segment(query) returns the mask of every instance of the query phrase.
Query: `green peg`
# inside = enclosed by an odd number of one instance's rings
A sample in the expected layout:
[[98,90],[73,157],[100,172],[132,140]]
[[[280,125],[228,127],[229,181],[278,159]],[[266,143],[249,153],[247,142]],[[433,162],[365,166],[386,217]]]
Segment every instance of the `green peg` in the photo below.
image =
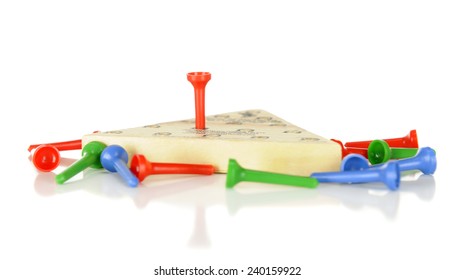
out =
[[98,169],[101,169],[102,167],[100,160],[100,156],[102,152],[106,147],[106,145],[100,142],[96,141],[92,141],[84,146],[82,153],[82,158],[74,163],[61,173],[55,176],[55,180],[57,184],[62,184],[82,171],[87,168],[90,167]]
[[226,188],[232,188],[238,183],[242,181],[257,182],[264,183],[277,184],[297,186],[311,188],[316,188],[318,184],[318,180],[314,178],[308,177],[266,172],[265,171],[249,170],[242,167],[233,159],[229,159],[227,176],[226,179]]
[[371,164],[379,164],[384,163],[391,159],[398,159],[409,158],[414,156],[418,153],[418,148],[391,148],[387,142],[383,140],[373,140],[368,147],[368,159]]

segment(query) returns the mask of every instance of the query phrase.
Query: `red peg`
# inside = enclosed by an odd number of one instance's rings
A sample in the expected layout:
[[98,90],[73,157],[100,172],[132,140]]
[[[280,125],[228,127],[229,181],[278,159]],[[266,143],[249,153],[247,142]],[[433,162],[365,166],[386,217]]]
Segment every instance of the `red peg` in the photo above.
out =
[[29,152],[36,148],[37,148],[42,145],[49,145],[53,146],[59,151],[73,150],[77,150],[82,149],[82,141],[80,140],[73,140],[71,141],[59,142],[43,144],[34,144],[29,146],[28,150]]
[[191,72],[187,74],[187,78],[192,84],[194,88],[195,96],[195,110],[196,114],[195,121],[195,129],[205,129],[205,89],[206,85],[211,78],[211,74],[208,72]]
[[35,149],[32,157],[32,161],[35,167],[40,171],[45,172],[49,172],[55,169],[59,165],[60,161],[60,155],[59,151],[74,150],[82,149],[82,140],[73,140],[71,141],[59,142],[44,144],[35,144],[29,146],[28,151]]
[[[73,140],[61,142],[48,143],[44,144],[34,144],[29,146],[28,151],[30,152],[34,149],[42,145],[51,145],[55,147],[58,151],[77,150],[83,149],[82,148],[82,140],[78,139],[80,140]],[[92,133],[97,133],[101,131],[95,131]]]
[[[82,149],[82,140],[70,140],[72,141],[58,142],[43,144],[34,144],[29,146],[28,151],[31,152],[34,148],[35,150],[32,157],[32,161],[35,167],[40,171],[45,172],[49,172],[55,169],[59,165],[60,161],[60,156],[59,151],[76,150]],[[97,133],[100,131],[95,131],[92,133]]]
[[167,163],[148,162],[144,155],[137,154],[132,157],[131,161],[131,165],[130,169],[135,176],[140,180],[138,181],[143,181],[146,177],[150,175],[165,174],[190,174],[211,175],[216,171],[213,165],[193,164]]
[[[390,147],[399,148],[417,148],[419,147],[418,143],[418,139],[416,130],[411,130],[408,135],[405,136],[401,138],[398,138],[384,139],[389,145]],[[367,141],[349,142],[345,143],[346,148],[347,147],[364,148],[368,148],[369,144],[373,141],[372,140]]]
[[339,144],[342,150],[342,158],[343,158],[349,154],[358,154],[363,156],[366,158],[368,158],[368,149],[360,148],[345,147],[341,141],[334,139],[332,139],[330,140],[338,144]]
[[58,150],[55,146],[51,145],[39,145],[34,152],[32,157],[32,161],[35,167],[40,171],[45,172],[49,172],[55,169],[59,165],[60,161],[60,155]]

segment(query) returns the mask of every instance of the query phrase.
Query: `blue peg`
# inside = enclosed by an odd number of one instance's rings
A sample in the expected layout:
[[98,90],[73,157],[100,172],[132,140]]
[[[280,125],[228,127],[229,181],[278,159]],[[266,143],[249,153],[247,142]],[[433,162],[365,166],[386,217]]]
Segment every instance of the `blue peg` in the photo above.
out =
[[103,167],[107,170],[111,172],[118,172],[123,179],[129,186],[134,187],[138,186],[139,181],[136,176],[135,177],[127,166],[128,159],[128,155],[125,149],[118,145],[111,145],[104,149],[101,155],[101,163]]
[[340,171],[358,171],[362,170],[369,169],[370,166],[368,161],[364,156],[357,154],[350,154],[343,158],[342,163],[341,161]]
[[399,186],[400,180],[400,174],[398,165],[394,162],[390,162],[379,168],[357,171],[331,172],[312,173],[310,177],[316,178],[320,182],[348,183],[357,183],[378,182],[382,182],[391,190],[397,190]]
[[[432,148],[424,147],[419,149],[418,153],[414,157],[402,159],[393,161],[398,164],[400,171],[419,170],[423,173],[427,175],[432,174],[435,172],[437,166],[436,153]],[[369,166],[367,160],[362,157],[358,157],[354,155],[351,155],[344,158],[341,164],[341,171],[351,171],[377,168],[383,166],[384,164]]]

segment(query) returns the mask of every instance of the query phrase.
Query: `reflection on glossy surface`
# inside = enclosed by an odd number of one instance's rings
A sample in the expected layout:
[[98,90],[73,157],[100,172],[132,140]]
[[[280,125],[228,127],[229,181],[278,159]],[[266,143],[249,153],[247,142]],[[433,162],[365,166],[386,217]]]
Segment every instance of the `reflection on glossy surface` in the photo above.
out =
[[205,208],[200,206],[196,206],[195,212],[194,229],[188,243],[188,246],[192,248],[198,248],[202,249],[211,247],[211,243],[208,235]]
[[389,191],[381,184],[322,184],[316,189],[308,189],[259,184],[255,183],[244,183],[233,189],[224,189],[225,175],[217,174],[212,176],[172,175],[160,175],[144,181],[139,188],[131,188],[125,185],[121,179],[103,170],[89,169],[83,173],[83,180],[79,179],[62,185],[57,185],[54,180],[55,173],[39,173],[35,180],[35,192],[42,196],[67,195],[76,191],[84,191],[110,199],[118,199],[127,198],[132,200],[138,209],[146,209],[149,204],[157,202],[194,209],[194,228],[188,242],[188,246],[192,248],[207,248],[211,246],[206,219],[206,208],[216,205],[225,205],[230,215],[236,215],[240,210],[265,207],[293,207],[300,208],[317,207],[331,205],[336,206],[340,204],[352,210],[358,210],[366,208],[374,209],[382,213],[386,218],[391,219],[396,217],[399,209],[400,195],[415,194],[421,201],[431,201],[435,194],[435,181],[433,176],[410,173],[404,175],[399,191]]
[[397,214],[399,203],[399,192],[386,190],[374,192],[369,188],[365,188],[365,185],[343,185],[338,184],[332,185],[321,186],[317,191],[323,195],[335,198],[345,206],[352,210],[362,209],[363,207],[367,207],[376,209],[383,213],[387,218],[394,218]]
[[435,194],[435,184],[434,177],[426,175],[419,176],[413,181],[402,181],[399,192],[391,192],[385,189],[379,184],[355,184],[351,185],[331,184],[322,184],[315,190],[276,186],[265,186],[261,189],[252,185],[244,185],[232,190],[226,190],[223,185],[224,181],[224,175],[205,176],[174,176],[170,175],[158,176],[153,180],[147,180],[137,189],[128,188],[118,177],[109,174],[105,171],[90,169],[84,173],[84,180],[78,180],[57,186],[54,180],[55,172],[39,173],[36,177],[34,186],[37,193],[43,196],[51,196],[55,194],[64,194],[75,191],[84,191],[109,198],[130,197],[138,209],[145,209],[148,204],[154,201],[160,201],[178,205],[207,206],[225,204],[230,214],[235,214],[243,208],[267,207],[271,206],[302,207],[341,203],[350,208],[354,209],[366,206],[378,209],[390,218],[397,214],[400,193],[413,193],[423,201],[431,201]]
[[[184,205],[205,205],[217,203],[220,192],[218,191],[214,194],[214,190],[219,189],[213,187],[214,183],[216,185],[219,180],[220,175],[204,176],[180,175],[176,176],[170,175],[161,175],[144,181],[138,191],[138,195],[134,200],[135,205],[140,209],[144,209],[152,201],[161,201]],[[205,189],[203,195],[200,194],[200,189]],[[210,186],[210,190],[206,188]]]
[[332,200],[324,198],[315,190],[295,187],[287,187],[283,188],[274,188],[274,190],[265,191],[259,189],[253,192],[247,193],[243,193],[237,189],[227,189],[225,192],[226,200],[226,206],[230,214],[234,215],[243,208],[274,207],[282,206],[283,207],[303,207],[316,206],[337,203]]
[[424,201],[431,201],[434,197],[436,191],[435,184],[435,180],[434,176],[426,175],[421,175],[417,180],[411,181],[404,181],[401,183],[400,192],[408,193],[412,193],[416,195],[420,199]]
[[55,175],[57,175],[53,172],[48,172],[46,173],[39,173],[36,177],[34,183],[35,192],[40,195],[43,196],[53,196],[56,190]]

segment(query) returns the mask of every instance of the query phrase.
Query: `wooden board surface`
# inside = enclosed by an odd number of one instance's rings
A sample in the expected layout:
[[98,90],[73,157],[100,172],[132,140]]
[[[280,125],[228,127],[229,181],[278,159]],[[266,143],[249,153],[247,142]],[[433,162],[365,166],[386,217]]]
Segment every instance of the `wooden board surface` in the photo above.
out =
[[91,141],[100,141],[108,145],[118,144],[124,147],[129,153],[130,157],[134,154],[144,154],[148,160],[158,162],[199,163],[204,164],[213,164],[217,172],[226,173],[228,158],[235,158],[244,168],[299,175],[308,175],[313,172],[320,171],[333,171],[338,170],[341,159],[341,151],[338,144],[289,123],[263,110],[249,110],[222,114],[206,117],[206,130],[195,130],[193,119],[173,122],[147,125],[141,127],[102,132],[83,136],[83,145]]

